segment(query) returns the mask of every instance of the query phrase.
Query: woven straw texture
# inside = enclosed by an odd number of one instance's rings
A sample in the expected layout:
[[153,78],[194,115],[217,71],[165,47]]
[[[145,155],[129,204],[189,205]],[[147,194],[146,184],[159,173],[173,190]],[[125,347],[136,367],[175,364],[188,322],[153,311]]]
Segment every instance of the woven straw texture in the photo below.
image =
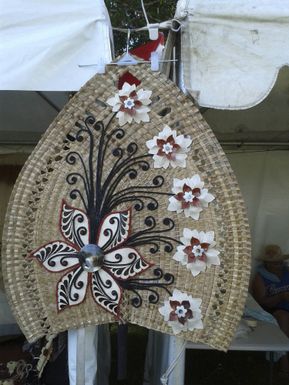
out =
[[[168,211],[168,197],[158,198],[159,208],[152,213],[145,209],[132,211],[133,232],[144,229],[144,219],[151,214],[161,224],[164,217],[173,218],[175,225],[168,235],[180,239],[184,227],[205,231],[214,231],[221,262],[220,266],[212,266],[195,277],[186,268],[172,258],[174,250],[170,253],[164,252],[162,245],[157,253],[152,254],[149,246],[144,245],[137,248],[147,261],[174,275],[175,281],[171,286],[202,300],[203,329],[179,334],[183,338],[195,342],[202,342],[225,351],[229,345],[242,314],[247,292],[250,269],[250,242],[249,229],[244,205],[235,176],[217,140],[192,101],[162,74],[153,72],[143,65],[128,68],[131,73],[141,81],[141,87],[152,91],[149,122],[126,124],[123,128],[125,135],[118,143],[112,143],[103,166],[103,176],[107,176],[115,160],[111,151],[118,146],[126,148],[133,140],[143,152],[148,152],[145,142],[158,134],[165,124],[183,134],[190,135],[193,141],[187,160],[187,167],[163,170],[151,168],[145,172],[139,172],[136,180],[125,176],[117,188],[122,189],[136,184],[144,186],[161,173],[166,179],[161,189],[165,192],[171,191],[173,178],[189,178],[194,174],[199,174],[207,189],[217,198],[201,213],[199,221]],[[98,120],[104,121],[112,115],[111,108],[103,103],[115,94],[118,79],[127,69],[117,67],[107,69],[106,75],[96,75],[72,98],[48,129],[27,161],[20,174],[11,197],[6,217],[3,241],[3,272],[7,294],[17,320],[27,339],[32,342],[45,335],[87,325],[115,322],[115,317],[95,303],[89,291],[85,301],[79,305],[57,312],[55,296],[55,289],[62,273],[49,273],[34,259],[26,258],[32,251],[50,241],[62,239],[58,224],[61,204],[63,198],[72,206],[83,209],[83,205],[78,196],[74,201],[70,198],[71,186],[66,181],[66,177],[72,170],[81,172],[80,161],[71,166],[64,159],[70,151],[78,151],[87,162],[88,142],[86,138],[81,142],[71,140],[77,130],[75,123],[83,120],[90,114]],[[159,290],[159,300],[158,304],[149,303],[147,291],[142,293],[143,305],[137,308],[130,305],[133,293],[124,291],[121,307],[122,317],[125,321],[170,334],[172,330],[164,321],[158,309],[169,296],[165,291]],[[142,274],[142,278],[153,276],[150,268]],[[118,127],[118,122],[115,118],[111,123],[112,130]],[[117,209],[125,209],[130,204],[122,203]],[[94,132],[96,143],[99,134]],[[98,159],[95,149],[94,160]],[[80,182],[77,188],[83,188]]]

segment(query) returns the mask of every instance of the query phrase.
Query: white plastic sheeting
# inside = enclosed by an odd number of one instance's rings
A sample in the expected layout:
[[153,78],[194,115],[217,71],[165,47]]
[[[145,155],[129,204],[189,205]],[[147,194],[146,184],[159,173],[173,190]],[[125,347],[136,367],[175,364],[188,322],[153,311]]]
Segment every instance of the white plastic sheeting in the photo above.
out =
[[244,198],[247,209],[252,239],[252,244],[253,264],[256,264],[256,258],[262,254],[265,244],[278,244],[286,255],[289,253],[289,180],[288,175],[289,155],[289,151],[268,151],[258,152],[248,153],[235,153],[227,154],[232,167],[238,180],[240,188]]
[[[109,385],[110,359],[110,338],[108,325],[101,325],[99,326],[89,326],[79,329],[72,329],[68,331],[68,357],[69,379],[70,385],[96,385]],[[85,382],[80,380],[80,379],[84,374]],[[78,338],[82,335],[82,340],[80,344]],[[85,358],[79,363],[77,362],[79,358]],[[77,372],[82,369],[85,373],[79,373]],[[83,357],[78,357],[78,354],[83,354]]]
[[196,99],[201,106],[224,109],[242,109],[251,107],[262,101],[268,94],[274,85],[280,68],[285,65],[289,65],[289,0],[185,0],[179,0],[177,9],[176,17],[183,18],[182,49],[182,59],[184,71],[184,82],[187,89]]
[[[1,15],[0,20],[0,90],[13,90],[72,91],[77,90],[97,72],[100,72],[104,64],[111,61],[111,27],[109,17],[103,0],[50,0],[46,1],[30,0],[0,0]],[[98,66],[86,67],[78,67],[86,64],[98,64]]]

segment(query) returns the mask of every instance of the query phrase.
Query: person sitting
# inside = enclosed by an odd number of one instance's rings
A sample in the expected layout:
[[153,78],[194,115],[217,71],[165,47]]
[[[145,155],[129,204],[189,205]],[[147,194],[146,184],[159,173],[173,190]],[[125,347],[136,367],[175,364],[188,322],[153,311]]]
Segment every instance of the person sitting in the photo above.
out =
[[[289,339],[289,269],[284,260],[289,259],[289,255],[284,255],[278,245],[267,245],[262,256],[259,258],[263,263],[258,267],[257,272],[252,283],[252,294],[256,301],[262,306],[264,310],[272,314],[276,319],[280,328]],[[289,378],[289,362],[288,353],[280,358],[280,374]]]

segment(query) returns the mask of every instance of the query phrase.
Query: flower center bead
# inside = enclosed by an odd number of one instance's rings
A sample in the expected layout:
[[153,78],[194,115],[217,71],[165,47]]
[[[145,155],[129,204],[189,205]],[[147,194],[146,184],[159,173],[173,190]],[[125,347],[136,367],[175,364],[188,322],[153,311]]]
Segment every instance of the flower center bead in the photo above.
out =
[[132,109],[135,105],[134,100],[130,98],[127,98],[124,102],[124,104],[125,108],[130,109]]
[[185,202],[192,202],[193,200],[193,195],[191,191],[187,191],[183,194],[183,198]]
[[201,257],[203,255],[204,251],[204,249],[199,245],[195,245],[197,246],[193,246],[192,251],[193,254],[197,257]]
[[84,246],[81,250],[79,254],[79,258],[84,270],[88,272],[94,272],[99,270],[102,268],[104,261],[104,253],[102,249],[96,245],[94,244],[89,244]]
[[177,306],[175,312],[179,319],[180,318],[181,318],[185,316],[187,312],[187,309],[184,308],[184,306]]
[[171,153],[173,150],[173,145],[170,144],[170,143],[166,143],[162,146],[164,147],[162,148],[164,153],[167,154]]

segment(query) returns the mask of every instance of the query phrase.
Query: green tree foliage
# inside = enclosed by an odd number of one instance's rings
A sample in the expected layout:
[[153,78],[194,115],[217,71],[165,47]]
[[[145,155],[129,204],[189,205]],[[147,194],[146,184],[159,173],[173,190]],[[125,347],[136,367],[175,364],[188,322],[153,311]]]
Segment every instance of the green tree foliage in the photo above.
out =
[[[119,0],[105,0],[106,5],[111,19],[112,26],[120,28],[129,28],[131,29],[143,27],[147,24],[144,17],[140,0],[131,0],[127,1]],[[148,18],[150,23],[158,23],[173,18],[177,1],[178,0],[146,0],[144,2]],[[119,54],[123,52],[126,46],[127,35],[124,32],[114,31],[114,41],[116,54]],[[140,45],[148,40],[148,31],[144,32],[131,32],[130,48]]]

